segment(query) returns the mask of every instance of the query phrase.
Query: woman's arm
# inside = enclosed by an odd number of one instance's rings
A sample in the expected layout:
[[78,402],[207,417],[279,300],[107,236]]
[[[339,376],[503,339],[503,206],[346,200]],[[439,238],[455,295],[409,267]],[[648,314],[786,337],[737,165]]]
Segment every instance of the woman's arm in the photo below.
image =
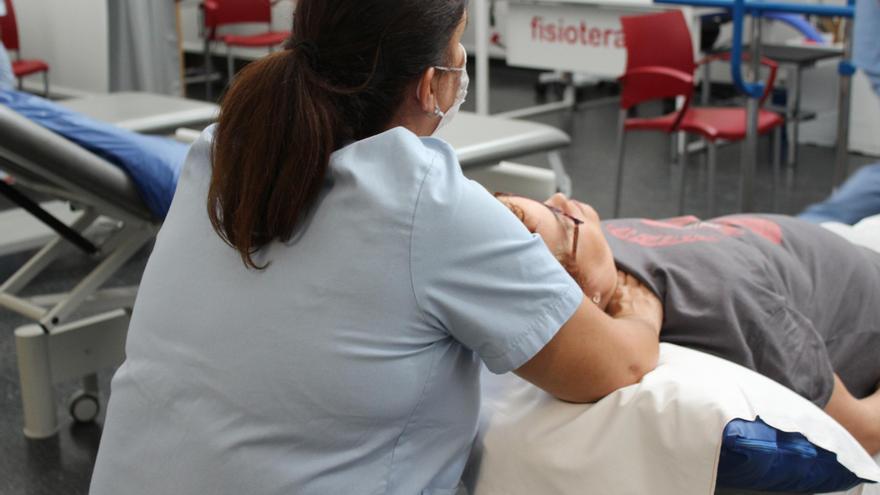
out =
[[858,399],[851,395],[837,374],[834,373],[834,386],[832,394],[824,409],[830,416],[836,420],[853,435],[872,456],[880,454],[880,387],[874,394],[862,399]]
[[663,318],[662,305],[657,297],[632,277],[621,272],[614,298],[608,308],[610,314],[604,313],[586,297],[575,313],[542,350],[516,371],[518,375],[560,399],[579,403],[594,402],[620,388],[639,382],[644,375],[656,367],[659,350],[659,334]]

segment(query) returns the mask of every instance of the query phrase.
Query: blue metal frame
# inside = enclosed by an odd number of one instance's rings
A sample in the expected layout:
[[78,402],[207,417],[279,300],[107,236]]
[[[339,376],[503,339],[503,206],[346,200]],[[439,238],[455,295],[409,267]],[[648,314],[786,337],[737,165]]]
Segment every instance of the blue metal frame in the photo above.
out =
[[848,6],[837,6],[775,2],[765,2],[753,0],[653,0],[659,4],[668,4],[723,8],[731,10],[733,15],[733,26],[734,30],[732,46],[731,67],[733,81],[737,89],[752,98],[760,98],[764,90],[763,83],[749,83],[744,80],[742,73],[742,42],[743,20],[746,15],[759,16],[764,12],[784,12],[833,17],[841,17],[852,18],[854,14],[854,0],[848,0]]

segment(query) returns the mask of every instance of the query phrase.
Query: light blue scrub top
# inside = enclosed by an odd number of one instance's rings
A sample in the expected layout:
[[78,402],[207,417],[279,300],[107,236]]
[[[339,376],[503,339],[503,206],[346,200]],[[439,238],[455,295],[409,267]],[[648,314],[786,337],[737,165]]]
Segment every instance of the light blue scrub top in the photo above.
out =
[[876,94],[880,97],[880,0],[856,0],[855,13],[853,56],[855,65],[864,71],[870,80]]
[[128,334],[127,359],[116,374],[91,488],[92,495],[185,494],[453,494],[457,488],[477,428],[480,359],[496,374],[516,369],[536,354],[568,320],[584,296],[539,239],[479,185],[463,177],[452,147],[435,138],[420,138],[403,128],[396,128],[340,149],[332,157],[326,187],[304,229],[289,242],[271,244],[258,254],[257,263],[271,262],[265,271],[246,270],[238,254],[213,232],[206,213],[211,129],[192,147],[170,210],[144,274]]

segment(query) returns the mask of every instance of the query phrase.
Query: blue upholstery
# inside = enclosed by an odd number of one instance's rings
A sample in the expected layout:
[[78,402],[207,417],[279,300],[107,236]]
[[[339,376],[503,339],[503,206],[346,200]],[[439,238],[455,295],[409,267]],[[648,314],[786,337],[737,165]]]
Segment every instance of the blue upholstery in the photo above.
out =
[[773,428],[758,418],[754,421],[733,420],[725,427],[718,471],[717,486],[724,488],[793,493],[816,493],[847,490],[864,482],[838,462],[835,454],[814,445],[799,433],[784,432]]

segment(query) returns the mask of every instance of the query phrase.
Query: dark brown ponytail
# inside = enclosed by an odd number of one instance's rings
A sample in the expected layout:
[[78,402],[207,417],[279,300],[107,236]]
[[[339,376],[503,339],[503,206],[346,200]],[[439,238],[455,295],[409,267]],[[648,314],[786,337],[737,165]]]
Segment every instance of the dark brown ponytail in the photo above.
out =
[[213,171],[207,199],[208,215],[215,231],[239,252],[246,267],[262,269],[253,259],[255,252],[274,240],[288,241],[317,198],[326,176],[331,153],[351,140],[359,140],[383,131],[395,113],[404,91],[428,66],[440,64],[448,41],[463,16],[466,0],[299,0],[293,29],[294,37],[283,50],[251,64],[239,73],[224,97],[214,137],[212,159]]

